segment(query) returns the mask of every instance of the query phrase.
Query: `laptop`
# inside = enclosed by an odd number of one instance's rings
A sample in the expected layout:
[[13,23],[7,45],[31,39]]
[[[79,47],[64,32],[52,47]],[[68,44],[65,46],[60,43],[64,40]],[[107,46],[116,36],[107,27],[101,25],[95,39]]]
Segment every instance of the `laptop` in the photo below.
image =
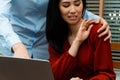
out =
[[0,56],[0,80],[54,80],[50,64],[48,60],[36,59],[25,59],[21,58],[7,57]]

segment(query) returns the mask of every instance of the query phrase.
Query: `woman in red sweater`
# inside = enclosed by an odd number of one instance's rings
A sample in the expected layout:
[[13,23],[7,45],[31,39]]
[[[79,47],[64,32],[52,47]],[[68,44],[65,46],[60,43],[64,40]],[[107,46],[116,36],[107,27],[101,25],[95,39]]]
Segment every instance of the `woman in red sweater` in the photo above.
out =
[[115,74],[113,68],[112,62],[111,49],[110,45],[109,40],[105,41],[104,40],[105,37],[98,38],[97,30],[101,27],[101,24],[95,24],[93,20],[87,20],[83,19],[84,12],[86,8],[86,0],[50,0],[49,6],[48,7],[47,22],[46,33],[49,44],[50,62],[52,66],[53,73],[55,78],[55,80],[81,80],[79,79],[88,80],[115,80]]

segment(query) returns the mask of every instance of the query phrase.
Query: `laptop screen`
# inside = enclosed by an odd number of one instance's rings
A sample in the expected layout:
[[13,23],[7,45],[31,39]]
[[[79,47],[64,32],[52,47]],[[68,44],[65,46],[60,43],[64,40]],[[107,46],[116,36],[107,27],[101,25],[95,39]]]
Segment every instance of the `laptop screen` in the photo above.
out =
[[2,57],[1,55],[0,60],[0,80],[54,80],[50,64],[48,60],[44,60],[38,59],[35,60],[31,59],[15,58],[11,57]]

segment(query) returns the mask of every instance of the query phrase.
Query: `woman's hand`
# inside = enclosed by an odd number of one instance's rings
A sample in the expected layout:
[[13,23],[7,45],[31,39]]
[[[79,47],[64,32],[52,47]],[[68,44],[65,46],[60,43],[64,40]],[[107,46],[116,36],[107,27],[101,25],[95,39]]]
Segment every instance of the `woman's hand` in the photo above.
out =
[[[102,18],[100,18],[96,20],[95,23],[101,23],[102,25],[102,26],[99,30],[98,28],[98,33],[100,33],[99,36],[100,37],[101,37],[107,34],[106,38],[103,40],[105,41],[109,39],[110,39],[110,43],[111,41],[111,34],[110,27],[106,20]],[[99,32],[104,31],[102,33]]]
[[79,41],[81,44],[86,38],[87,40],[88,35],[89,36],[92,26],[94,26],[91,24],[95,22],[92,20],[87,20],[83,19],[79,29],[76,37],[75,40]]
[[69,54],[74,57],[76,57],[78,49],[79,49],[79,47],[84,40],[87,39],[88,35],[89,36],[92,26],[94,26],[91,24],[95,22],[92,20],[87,20],[83,19],[81,23],[78,31],[74,40],[73,41],[71,46],[69,50]]
[[14,54],[13,56],[16,57],[21,58],[25,58],[29,59],[30,57],[28,52],[24,45],[22,43],[18,43],[16,44],[12,47]]

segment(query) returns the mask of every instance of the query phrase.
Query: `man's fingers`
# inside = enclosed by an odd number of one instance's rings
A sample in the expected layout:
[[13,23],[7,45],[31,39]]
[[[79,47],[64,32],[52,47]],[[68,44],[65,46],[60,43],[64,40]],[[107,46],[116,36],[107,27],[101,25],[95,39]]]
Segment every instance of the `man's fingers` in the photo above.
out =
[[110,35],[111,34],[109,30],[109,27],[107,27],[105,31],[99,34],[99,38],[100,37],[106,34]]
[[102,23],[102,27],[100,29],[99,28],[97,32],[99,33],[100,32],[106,29],[106,26],[108,30],[110,27],[106,21],[105,20],[101,21],[105,23]]
[[111,44],[112,35],[110,31],[109,32],[108,36],[103,40],[106,41],[109,39]]

